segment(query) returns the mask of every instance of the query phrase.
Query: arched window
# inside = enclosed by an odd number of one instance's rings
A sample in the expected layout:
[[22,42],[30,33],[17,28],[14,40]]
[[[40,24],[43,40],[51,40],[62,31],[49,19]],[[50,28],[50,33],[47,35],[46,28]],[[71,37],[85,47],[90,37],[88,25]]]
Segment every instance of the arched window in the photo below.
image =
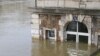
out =
[[67,40],[69,40],[76,41],[77,43],[77,38],[80,38],[78,40],[82,42],[86,42],[87,44],[88,40],[88,30],[86,26],[84,26],[86,25],[82,23],[77,21],[73,21],[69,23],[66,28],[67,36]]
[[[66,31],[71,31],[78,32],[76,31],[81,32],[88,33],[88,29],[87,28],[83,23],[75,21],[73,21],[69,23],[66,29]],[[78,29],[77,27],[78,24]]]

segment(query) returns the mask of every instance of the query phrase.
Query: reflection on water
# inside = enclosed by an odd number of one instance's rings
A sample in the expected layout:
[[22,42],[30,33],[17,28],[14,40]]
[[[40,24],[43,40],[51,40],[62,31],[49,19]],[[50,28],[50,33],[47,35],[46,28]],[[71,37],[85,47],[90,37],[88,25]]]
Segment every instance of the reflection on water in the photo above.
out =
[[83,43],[76,44],[75,42],[66,42],[60,43],[62,42],[57,42],[50,40],[33,40],[32,51],[32,56],[89,56],[94,52],[97,50],[95,46],[88,46],[87,44]]

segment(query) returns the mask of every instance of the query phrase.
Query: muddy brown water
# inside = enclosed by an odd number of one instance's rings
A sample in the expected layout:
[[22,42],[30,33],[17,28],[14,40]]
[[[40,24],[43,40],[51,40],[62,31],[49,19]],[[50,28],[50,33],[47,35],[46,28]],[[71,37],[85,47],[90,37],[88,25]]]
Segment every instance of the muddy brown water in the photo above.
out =
[[98,47],[92,46],[94,45],[88,46],[87,43],[81,43],[77,44],[74,42],[69,41],[71,42],[56,42],[53,40],[33,40],[32,43],[32,56],[89,56],[98,49],[96,48]]

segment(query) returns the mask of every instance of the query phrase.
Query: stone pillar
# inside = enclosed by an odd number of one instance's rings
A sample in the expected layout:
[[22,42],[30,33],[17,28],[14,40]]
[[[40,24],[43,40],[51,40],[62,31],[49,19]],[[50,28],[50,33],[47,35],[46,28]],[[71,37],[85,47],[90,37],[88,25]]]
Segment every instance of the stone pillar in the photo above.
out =
[[59,20],[59,29],[60,27],[59,34],[60,40],[63,41],[63,37],[62,34],[63,36],[62,31],[62,22],[63,21]]
[[43,38],[46,39],[46,35],[44,34],[46,34],[45,30],[47,29],[43,28]]
[[59,20],[59,25],[60,29],[59,32],[59,36],[62,43],[64,39],[63,34],[64,36],[63,32],[64,28],[63,30],[64,25],[63,27],[64,23],[63,19],[65,19],[64,15],[63,17],[62,15],[61,20]]
[[59,34],[61,42],[63,42],[64,38],[63,37],[63,30],[62,28],[59,32]]
[[98,45],[98,32],[95,32],[95,43],[94,43],[97,47]]
[[39,19],[39,15],[37,14],[32,14],[32,21],[31,26],[32,28],[31,33],[33,38],[38,38],[39,40],[39,32],[40,34],[39,28],[40,20]]
[[85,16],[85,19],[84,17],[83,23],[87,26],[89,35],[88,36],[88,45],[91,45],[92,41],[91,30],[92,24],[91,26],[92,23],[91,18],[92,20],[91,16]]
[[88,22],[88,31],[89,35],[88,40],[88,45],[91,45],[92,41],[91,30],[91,26],[92,28],[91,24],[92,22],[91,21],[91,17],[89,16],[87,17],[88,21],[87,24]]
[[66,30],[65,29],[65,25],[67,28],[66,23],[72,21],[72,17],[73,19],[72,14],[65,14],[67,15],[62,15],[61,18],[61,20],[59,20],[60,30],[59,32],[60,40],[63,42],[65,38],[67,38]]
[[54,29],[55,37],[55,41],[57,41],[57,31],[58,30]]

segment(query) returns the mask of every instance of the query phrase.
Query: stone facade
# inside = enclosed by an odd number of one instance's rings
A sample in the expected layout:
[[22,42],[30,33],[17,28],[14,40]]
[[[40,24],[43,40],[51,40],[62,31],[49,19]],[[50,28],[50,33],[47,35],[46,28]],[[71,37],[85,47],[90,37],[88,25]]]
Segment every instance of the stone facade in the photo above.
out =
[[[99,33],[100,31],[99,30],[100,28],[98,27],[100,23],[98,22],[100,21],[99,17],[96,16],[100,14],[99,9],[100,9],[99,4],[100,4],[100,0],[80,0],[82,1],[78,0],[58,0],[60,1],[56,0],[36,0],[35,3],[36,1],[35,7],[36,5],[36,10],[35,8],[34,13],[36,13],[37,14],[39,18],[35,20],[39,20],[40,24],[39,22],[37,26],[38,32],[40,34],[36,34],[38,35],[38,39],[39,38],[45,39],[48,38],[49,34],[48,31],[53,30],[54,32],[55,37],[54,38],[57,42],[59,39],[62,43],[67,37],[67,34],[72,34],[70,33],[77,35],[76,38],[76,42],[79,43],[79,37],[80,39],[79,35],[86,36],[88,36],[88,43],[89,45],[93,44],[98,45]],[[85,25],[88,31],[88,33],[76,32],[67,32],[66,29],[69,23],[73,21],[73,15],[77,15],[77,21]],[[33,36],[35,36],[34,33]]]
[[[65,38],[66,38],[66,27],[67,27],[67,24],[73,20],[72,14],[66,14],[66,15],[49,15],[49,14],[45,14],[43,15],[43,14],[41,14],[39,15],[39,19],[36,19],[40,21],[40,23],[36,24],[36,26],[33,27],[37,27],[38,30],[38,34],[37,35],[38,35],[38,37],[42,38],[42,39],[45,38],[46,39],[47,36],[46,36],[46,32],[45,32],[46,30],[55,30],[56,33],[55,34],[56,35],[55,40],[60,40],[60,41],[64,41]],[[91,39],[91,19],[92,19],[91,16],[87,16],[87,15],[85,16],[85,15],[78,15],[78,21],[84,23],[86,26],[88,30],[88,34],[89,34],[88,41],[89,44],[91,44],[91,40],[90,39]],[[35,24],[36,20],[34,21]],[[35,34],[33,36],[35,36]],[[39,28],[39,29],[38,28]],[[35,30],[36,31],[36,30]],[[36,33],[36,32],[35,33]]]
[[[100,6],[100,0],[80,0],[82,1],[78,0],[37,0],[37,7],[40,7],[45,8],[43,7],[50,8],[50,7],[53,8],[57,7],[64,8],[81,8],[84,9],[82,8],[87,9],[100,9],[99,4]],[[69,7],[69,5],[70,5],[70,6]]]
[[[47,39],[48,38],[47,34],[48,35],[46,31],[47,30],[54,30],[55,34],[54,32],[55,35],[54,40],[57,41],[61,41],[61,42],[65,41],[67,37],[66,33],[66,29],[69,23],[73,21],[73,14],[58,15],[44,14],[37,14],[39,18],[37,19],[39,22],[40,23],[36,24],[37,25],[33,27],[38,27],[35,29],[38,29],[38,35],[37,33],[38,37],[38,38],[43,39]],[[84,36],[88,36],[88,43],[89,45],[93,44],[98,45],[98,40],[99,32],[99,28],[97,28],[98,26],[96,25],[99,25],[99,19],[97,19],[96,18],[95,23],[93,19],[95,19],[91,16],[87,15],[78,15],[78,22],[81,22],[82,23],[87,27],[88,33],[83,33]],[[77,38],[76,42],[79,42],[79,38]],[[37,22],[35,21],[37,20],[33,21],[33,22]],[[33,36],[35,36],[34,33]],[[84,35],[85,34],[87,35]]]
[[[41,22],[40,29],[42,32],[42,34],[45,30],[49,30],[49,29],[52,30],[56,30],[54,31],[58,34],[55,35],[58,37],[54,37],[58,40],[60,40],[58,33],[60,32],[58,32],[59,30],[59,20],[61,16],[59,15],[40,15]],[[43,35],[47,34],[45,33],[42,35],[41,33],[42,37],[43,39]],[[45,29],[46,27],[47,29]],[[44,29],[44,30],[43,31],[43,29]]]

